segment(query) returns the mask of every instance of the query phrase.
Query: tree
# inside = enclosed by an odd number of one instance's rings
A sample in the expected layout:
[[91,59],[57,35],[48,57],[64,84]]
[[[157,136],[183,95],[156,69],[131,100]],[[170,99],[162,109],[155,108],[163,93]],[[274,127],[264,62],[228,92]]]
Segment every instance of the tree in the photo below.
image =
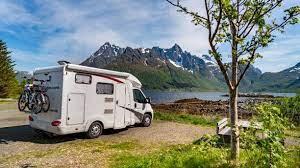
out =
[[[283,0],[204,0],[205,14],[200,14],[197,12],[192,11],[182,5],[181,0],[165,0],[170,4],[178,8],[178,11],[190,15],[194,24],[201,26],[208,30],[208,40],[210,48],[209,53],[215,60],[221,71],[229,91],[230,99],[230,120],[232,132],[231,139],[231,158],[233,161],[237,161],[239,156],[239,139],[238,116],[237,102],[238,94],[238,87],[240,83],[251,64],[253,64],[256,59],[262,57],[259,53],[260,49],[268,46],[274,39],[277,32],[282,32],[287,25],[299,23],[300,6],[294,6],[284,10],[282,18],[276,17],[278,15],[271,15],[274,10],[279,9],[282,4]],[[221,52],[220,48],[227,50],[231,54],[231,59],[229,63],[224,62],[224,52]]]
[[0,82],[0,97],[5,98],[11,96],[15,91],[17,87],[18,83],[15,78],[14,67],[14,62],[11,58],[10,54],[11,52],[7,50],[7,47],[4,41],[0,40]]

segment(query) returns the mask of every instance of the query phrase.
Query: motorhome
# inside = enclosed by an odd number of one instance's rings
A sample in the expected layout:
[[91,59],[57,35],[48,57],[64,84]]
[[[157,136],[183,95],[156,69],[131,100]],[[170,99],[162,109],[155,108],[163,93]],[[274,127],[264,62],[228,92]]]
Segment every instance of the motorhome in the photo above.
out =
[[146,98],[141,89],[142,84],[134,75],[127,73],[95,68],[66,63],[66,64],[50,67],[36,69],[33,74],[35,79],[42,80],[52,79],[46,84],[47,90],[46,94],[49,96],[50,103],[50,107],[47,112],[31,113],[29,117],[30,125],[33,129],[58,135],[85,132],[89,138],[96,138],[102,134],[103,129],[121,129],[131,125],[140,124],[146,127],[150,126],[153,119],[153,111],[150,102],[150,98]]

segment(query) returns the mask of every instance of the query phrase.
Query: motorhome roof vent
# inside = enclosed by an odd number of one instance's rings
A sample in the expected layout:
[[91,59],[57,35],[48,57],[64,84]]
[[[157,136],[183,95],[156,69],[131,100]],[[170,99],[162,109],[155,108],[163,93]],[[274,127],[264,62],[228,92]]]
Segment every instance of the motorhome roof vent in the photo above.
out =
[[63,60],[61,60],[57,62],[59,65],[63,65],[70,64],[70,62]]

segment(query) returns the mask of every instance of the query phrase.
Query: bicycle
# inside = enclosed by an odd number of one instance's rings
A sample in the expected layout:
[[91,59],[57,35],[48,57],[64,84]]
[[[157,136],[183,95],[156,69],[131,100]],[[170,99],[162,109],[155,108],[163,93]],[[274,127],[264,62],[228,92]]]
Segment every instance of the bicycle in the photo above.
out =
[[[33,84],[30,83],[30,79],[27,79],[27,81],[24,87],[24,90],[21,94],[18,100],[18,107],[19,111],[24,111],[27,106],[30,111],[32,108],[30,104],[30,103],[32,99],[32,88]],[[23,78],[26,79],[26,77]]]
[[47,83],[47,82],[51,81],[51,77],[50,75],[48,80],[39,80],[35,79],[34,81],[37,81],[41,83],[40,85],[34,85],[33,88],[35,94],[34,96],[32,110],[35,114],[42,112],[40,111],[47,112],[49,110],[50,106],[50,101],[48,95],[46,93],[48,89],[46,85]]
[[27,81],[27,83],[25,86],[23,93],[20,95],[18,103],[18,107],[20,111],[24,111],[27,106],[29,110],[30,110],[36,114],[41,112],[42,110],[45,112],[47,112],[49,110],[50,106],[50,101],[48,95],[46,94],[47,90],[47,87],[44,85],[51,80],[51,76],[50,75],[48,80],[42,80],[34,79],[34,81],[37,81],[41,83],[40,85],[30,84],[31,83]]

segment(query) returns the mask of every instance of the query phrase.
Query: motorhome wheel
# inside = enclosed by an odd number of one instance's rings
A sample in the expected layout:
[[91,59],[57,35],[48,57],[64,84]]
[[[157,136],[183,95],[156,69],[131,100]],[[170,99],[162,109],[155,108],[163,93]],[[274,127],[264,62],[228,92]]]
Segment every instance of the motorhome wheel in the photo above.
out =
[[148,114],[144,114],[143,121],[142,120],[142,125],[145,127],[149,127],[151,124],[151,116]]
[[91,139],[99,137],[102,133],[103,132],[103,128],[102,124],[98,122],[95,122],[91,124],[87,133],[87,137]]

